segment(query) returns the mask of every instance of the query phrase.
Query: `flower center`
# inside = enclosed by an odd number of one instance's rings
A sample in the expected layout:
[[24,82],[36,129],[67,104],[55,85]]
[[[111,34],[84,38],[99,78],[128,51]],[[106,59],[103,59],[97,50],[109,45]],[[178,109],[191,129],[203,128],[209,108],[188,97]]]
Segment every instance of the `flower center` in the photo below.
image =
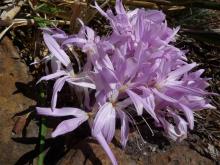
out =
[[118,93],[124,93],[128,87],[128,85],[126,84],[122,86],[121,86],[118,91],[120,92]]

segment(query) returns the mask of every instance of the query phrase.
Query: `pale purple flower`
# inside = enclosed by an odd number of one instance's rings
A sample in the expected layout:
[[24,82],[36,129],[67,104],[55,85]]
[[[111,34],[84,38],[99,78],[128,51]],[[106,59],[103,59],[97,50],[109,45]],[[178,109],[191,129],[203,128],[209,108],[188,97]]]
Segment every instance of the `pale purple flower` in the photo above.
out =
[[86,113],[80,109],[76,108],[67,107],[58,109],[59,108],[54,108],[53,110],[50,108],[36,107],[37,113],[41,115],[56,117],[71,116],[75,117],[74,118],[68,119],[61,122],[52,133],[52,137],[54,137],[70,132],[74,130],[84,122],[88,120],[89,117],[88,117],[87,113]]
[[[51,59],[52,65],[52,71],[56,71],[55,72],[42,77],[37,83],[42,82],[40,81],[46,80],[46,81],[54,79],[56,80],[53,87],[53,91],[51,103],[51,108],[53,109],[56,107],[57,97],[58,92],[60,92],[66,82],[70,85],[71,85],[88,88],[95,89],[95,86],[92,81],[88,74],[85,72],[83,72],[79,74],[75,74],[73,69],[71,65],[70,58],[60,46],[56,40],[49,34],[45,32],[44,33],[44,38],[45,42],[48,47],[49,51],[51,52],[54,57]],[[63,63],[64,67],[61,65]]]
[[115,133],[116,117],[120,118],[121,124],[121,138],[120,142],[121,142],[123,148],[125,148],[128,139],[129,127],[129,121],[127,116],[123,110],[126,107],[130,104],[129,100],[126,100],[122,102],[116,103],[111,103],[114,101],[110,99],[111,102],[107,102],[103,105],[100,108],[94,120],[94,123],[92,129],[92,136],[96,138],[98,141],[103,147],[105,151],[111,160],[113,164],[117,164],[116,160],[110,149],[108,145],[106,145],[106,144],[111,142],[113,137]]
[[[37,108],[37,112],[42,115],[59,117],[72,115],[76,118],[65,120],[60,124],[52,135],[57,136],[72,131],[85,121],[90,120],[92,136],[100,143],[114,165],[117,161],[108,145],[113,139],[115,132],[116,119],[118,118],[121,123],[121,137],[120,141],[123,148],[125,148],[129,133],[129,123],[135,122],[132,115],[129,114],[128,109],[134,110],[136,115],[141,116],[146,112],[154,119],[156,126],[163,128],[166,136],[174,140],[181,141],[187,137],[188,128],[193,129],[194,125],[194,112],[200,110],[207,108],[214,108],[206,97],[211,94],[205,90],[208,86],[207,79],[200,77],[204,70],[193,71],[197,65],[196,63],[188,63],[184,52],[169,43],[175,40],[175,36],[179,29],[179,27],[172,29],[168,27],[165,18],[165,14],[161,11],[153,10],[137,9],[127,12],[124,8],[121,0],[116,0],[115,13],[111,10],[103,11],[95,1],[95,7],[109,22],[113,32],[106,36],[98,36],[94,30],[85,25],[79,20],[82,26],[78,34],[68,36],[64,31],[57,29],[44,29],[44,40],[51,54],[46,61],[50,60],[51,64],[52,72],[41,78],[39,82],[43,80],[55,80],[51,102],[51,108]],[[60,92],[66,81],[78,95],[84,94],[82,98],[86,111],[75,108],[65,108],[57,109],[56,105],[58,92]],[[86,56],[86,63],[76,74],[73,69],[71,60],[65,51],[68,48],[74,49],[74,47],[78,47]],[[76,53],[73,55],[79,66],[80,62]]]

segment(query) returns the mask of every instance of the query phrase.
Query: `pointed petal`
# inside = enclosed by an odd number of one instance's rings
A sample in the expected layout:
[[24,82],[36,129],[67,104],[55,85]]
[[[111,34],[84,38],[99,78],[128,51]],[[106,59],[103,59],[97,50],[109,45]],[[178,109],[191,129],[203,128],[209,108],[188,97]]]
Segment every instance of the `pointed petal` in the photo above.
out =
[[103,11],[97,3],[95,0],[94,4],[95,3],[94,9],[95,7],[96,9],[100,14],[108,19],[110,19],[108,15],[107,16],[106,12]]
[[88,117],[87,113],[81,110],[82,109],[68,107],[60,108],[55,108],[54,107],[53,112],[51,108],[37,107],[36,106],[37,113],[40,115],[51,116],[56,117],[69,116],[84,117]]
[[46,33],[45,32],[43,36],[46,46],[47,44],[47,46],[49,50],[62,64],[67,67],[70,63],[70,60],[68,56],[65,52],[65,51],[60,48],[60,46],[54,38],[50,35]]
[[102,132],[107,142],[110,143],[114,136],[115,132],[116,118],[116,113],[114,108],[111,112],[111,114],[108,114],[108,117],[106,117],[106,122],[102,130]]
[[132,100],[130,98],[126,98],[128,99],[125,99],[122,101],[117,102],[116,106],[118,109],[122,109],[122,110],[132,104]]
[[93,124],[92,134],[95,135],[100,133],[101,131],[102,133],[108,142],[110,142],[112,139],[114,135],[115,131],[116,114],[115,110],[112,105],[111,103],[105,103],[99,110],[94,120],[94,126]]
[[206,104],[204,107],[204,108],[209,109],[216,109],[216,107],[210,104]]
[[186,105],[179,103],[179,104],[182,109],[182,110],[184,113],[187,119],[189,124],[189,128],[192,130],[194,126],[194,118],[193,111],[186,106]]
[[126,12],[123,6],[122,1],[123,0],[116,0],[115,7],[115,11],[116,9],[117,14],[126,14]]
[[178,91],[183,92],[186,94],[197,95],[208,95],[209,93],[198,88],[189,87],[181,85],[173,85],[175,86],[170,86],[168,87]]
[[175,36],[178,32],[180,29],[179,25],[178,27],[175,28],[172,33],[168,38],[166,38],[165,42],[168,43],[173,40]]
[[109,68],[110,70],[114,70],[113,64],[112,63],[108,55],[105,55],[102,60],[103,63],[105,67]]
[[152,90],[155,95],[166,101],[173,103],[177,103],[178,101],[160,92],[155,88],[152,89]]
[[143,101],[143,104],[144,108],[147,112],[149,114],[157,121],[155,122],[159,122],[157,117],[155,113],[155,99],[153,95],[154,94],[150,94],[146,97],[145,98]]
[[55,79],[62,76],[66,75],[68,74],[64,71],[57,71],[57,72],[44,76],[38,80],[36,84],[37,84],[42,81],[44,80],[47,81],[53,79]]
[[95,38],[95,34],[94,30],[86,26],[86,31],[88,40],[94,40]]
[[141,101],[143,101],[141,97],[132,91],[128,89],[127,88],[126,92],[129,96],[133,103],[137,111],[138,116],[139,115],[142,115],[143,111],[143,102]]
[[57,102],[57,98],[58,92],[60,92],[63,87],[65,82],[68,77],[69,76],[64,76],[64,77],[57,79],[53,87],[53,91],[51,103],[51,107],[53,110],[56,106]]
[[173,113],[168,113],[173,117],[175,124],[175,126],[167,121],[164,116],[160,116],[159,119],[161,122],[165,131],[165,132],[169,138],[170,138],[175,141],[178,140],[176,141],[181,141],[187,137],[187,122],[179,116]]
[[198,64],[194,63],[190,63],[192,64],[187,64],[173,71],[168,74],[168,79],[175,79],[175,78],[180,76],[184,74],[185,73],[186,73],[196,66]]
[[117,78],[114,72],[114,71],[111,70],[105,67],[103,67],[101,72],[102,76],[105,80],[107,84],[108,84],[111,89],[115,89],[116,87],[116,85],[118,82]]
[[63,47],[64,45],[71,44],[75,44],[73,43],[80,44],[84,44],[88,42],[86,39],[80,38],[68,38],[70,39],[66,39],[62,44],[61,47]]
[[146,18],[147,18],[153,21],[154,22],[158,23],[162,23],[165,19],[165,15],[162,11],[154,10],[148,10],[146,13]]
[[56,128],[52,133],[51,136],[53,137],[57,137],[57,136],[65,134],[74,130],[78,127],[84,122],[88,119],[84,117],[78,117],[80,118],[75,118],[62,121]]
[[175,121],[176,125],[176,130],[179,130],[177,131],[176,131],[178,136],[178,139],[176,140],[181,141],[187,137],[187,125],[188,125],[186,121],[179,116],[173,113],[173,117]]
[[90,82],[86,82],[85,78],[83,81],[83,77],[80,82],[80,79],[71,78],[71,79],[66,80],[71,84],[82,87],[87,88],[96,89],[96,87],[94,83]]
[[93,135],[97,140],[103,148],[106,153],[110,159],[113,165],[117,165],[118,164],[115,157],[107,143],[104,137],[101,133],[100,131],[100,133],[95,135],[96,136]]
[[118,109],[117,111],[118,113],[119,119],[120,117],[121,125],[121,137],[120,141],[123,148],[125,148],[128,138],[129,130],[129,124],[128,119],[125,113],[122,111]]

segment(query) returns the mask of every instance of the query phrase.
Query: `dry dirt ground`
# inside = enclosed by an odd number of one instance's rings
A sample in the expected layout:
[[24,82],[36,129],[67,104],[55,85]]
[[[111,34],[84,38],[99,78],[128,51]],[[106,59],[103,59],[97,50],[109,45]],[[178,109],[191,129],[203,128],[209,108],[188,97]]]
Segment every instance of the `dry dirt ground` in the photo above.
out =
[[[18,53],[12,42],[9,38],[5,37],[0,41],[0,131],[0,165],[12,165],[16,163],[22,155],[32,150],[36,146],[33,144],[23,144],[22,141],[27,137],[38,137],[38,129],[35,124],[35,122],[31,122],[25,130],[19,135],[13,137],[12,130],[14,126],[15,121],[18,117],[14,115],[23,115],[19,112],[28,111],[35,105],[35,101],[29,95],[32,91],[28,88],[28,84],[32,79],[28,72],[27,66],[20,60]],[[21,137],[23,133],[24,137],[22,139]]]

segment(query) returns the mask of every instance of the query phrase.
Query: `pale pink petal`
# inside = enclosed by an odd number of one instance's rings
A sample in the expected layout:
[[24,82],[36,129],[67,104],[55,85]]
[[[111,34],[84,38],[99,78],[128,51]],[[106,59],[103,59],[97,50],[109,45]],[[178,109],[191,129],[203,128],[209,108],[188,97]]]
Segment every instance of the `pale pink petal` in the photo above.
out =
[[55,117],[70,116],[82,117],[86,117],[87,115],[87,113],[81,110],[82,109],[68,107],[60,108],[55,108],[52,110],[51,108],[37,107],[36,106],[37,113],[40,115],[51,116]]
[[184,92],[185,94],[200,95],[205,95],[209,94],[209,93],[201,89],[197,88],[189,87],[181,85],[172,85],[174,86],[170,86],[168,87],[174,90],[181,91],[179,92]]
[[95,38],[95,34],[94,30],[86,26],[85,30],[86,28],[86,33],[88,40],[94,40]]
[[87,88],[96,89],[96,88],[95,84],[91,82],[87,82],[87,80],[82,78],[81,80],[77,78],[78,79],[72,78],[71,78],[67,80],[68,82],[68,83],[81,87]]
[[107,13],[103,11],[97,3],[95,0],[94,4],[95,3],[94,9],[95,7],[96,9],[100,14],[109,19],[110,19],[109,16],[106,14]]
[[92,130],[92,134],[95,135],[100,133],[101,131],[107,141],[108,142],[110,142],[112,139],[114,135],[115,131],[116,113],[114,108],[111,103],[105,103],[99,110],[95,117],[93,126]]
[[136,109],[138,115],[142,115],[143,111],[143,98],[142,98],[138,95],[132,91],[128,89],[127,88],[126,92],[129,96],[133,103]]
[[169,113],[174,120],[175,126],[167,121],[165,118],[165,117],[160,116],[159,119],[161,121],[166,134],[168,137],[175,141],[181,141],[187,137],[187,122],[179,116],[173,113]]
[[70,38],[66,40],[62,43],[62,48],[64,45],[76,43],[77,44],[84,44],[88,42],[86,39],[80,38]]
[[127,98],[122,101],[117,102],[116,107],[120,109],[123,109],[127,107],[132,104],[132,100],[129,98]]
[[148,95],[146,96],[144,96],[143,103],[144,108],[147,112],[149,114],[156,120],[157,123],[158,121],[158,119],[155,112],[155,99],[153,94],[152,93],[148,93]]
[[53,87],[53,91],[51,103],[51,107],[53,110],[56,106],[57,102],[57,98],[58,92],[60,92],[63,87],[66,80],[69,76],[64,76],[64,77],[57,79]]
[[118,164],[116,159],[110,148],[101,132],[100,132],[97,134],[93,135],[103,148],[106,153],[110,159],[113,165],[117,165]]
[[184,74],[185,73],[186,73],[192,69],[193,68],[197,66],[197,64],[195,63],[190,63],[192,64],[187,64],[173,71],[168,74],[168,79],[174,79]]
[[118,15],[119,14],[126,14],[126,12],[123,6],[122,1],[123,0],[116,0],[115,5],[115,9]]
[[129,125],[128,118],[125,113],[126,112],[120,111],[122,110],[117,109],[117,112],[121,122],[121,137],[120,141],[123,148],[125,148],[128,138],[129,132]]
[[45,80],[46,81],[58,78],[62,76],[66,75],[68,74],[64,71],[57,71],[57,72],[44,76],[37,81],[37,84],[42,81]]
[[89,118],[82,117],[78,117],[80,118],[75,118],[62,121],[56,128],[52,133],[51,136],[53,137],[57,137],[57,136],[65,134],[74,130],[79,127],[82,123],[86,121]]
[[46,33],[44,33],[43,38],[44,36],[44,40],[49,50],[62,64],[67,67],[70,63],[71,63],[69,58],[68,56],[63,49],[62,50],[60,46],[57,42],[52,36]]
[[189,124],[189,128],[192,130],[194,127],[194,118],[193,111],[186,106],[186,105],[179,103],[179,104],[182,109],[182,110],[184,113],[187,119]]
[[170,97],[162,93],[155,88],[152,89],[152,90],[155,95],[166,101],[173,103],[177,103],[178,101],[177,100]]

